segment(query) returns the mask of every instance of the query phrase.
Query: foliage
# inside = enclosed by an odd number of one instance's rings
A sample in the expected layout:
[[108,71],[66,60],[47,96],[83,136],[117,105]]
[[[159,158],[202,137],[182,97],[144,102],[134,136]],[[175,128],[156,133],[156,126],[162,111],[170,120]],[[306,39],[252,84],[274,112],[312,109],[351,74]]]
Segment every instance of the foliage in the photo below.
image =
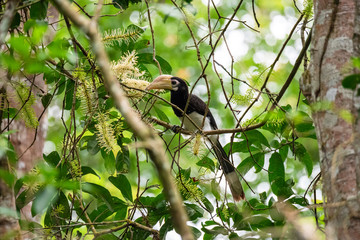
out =
[[[270,30],[276,18],[293,20],[300,15],[291,1],[256,1],[255,10],[261,27],[257,29],[250,2],[243,3],[235,15],[236,1],[225,1],[216,5],[210,0],[209,12],[202,1],[179,1],[150,3],[136,0],[124,1],[113,0],[103,6],[99,23],[113,70],[138,113],[144,120],[151,116],[172,124],[180,124],[168,103],[145,91],[146,85],[160,72],[187,78],[194,93],[207,100],[220,128],[245,128],[258,124],[255,130],[220,135],[225,151],[230,153],[233,163],[242,177],[247,201],[233,203],[215,156],[205,146],[206,142],[199,133],[187,139],[151,122],[166,144],[176,182],[183,198],[195,238],[208,240],[224,235],[230,239],[257,238],[276,239],[280,237],[292,238],[292,231],[284,213],[277,205],[284,202],[293,209],[299,210],[299,216],[323,226],[322,216],[312,217],[314,212],[306,208],[315,201],[311,182],[319,172],[316,137],[309,107],[299,93],[298,80],[300,74],[296,75],[280,102],[275,102],[280,90],[293,67],[293,52],[298,53],[301,48],[298,34],[292,36],[279,63],[272,63],[284,43],[286,34],[280,37]],[[13,119],[23,120],[28,127],[38,129],[41,116],[35,114],[31,106],[39,100],[49,111],[49,126],[47,140],[55,146],[44,150],[43,160],[29,173],[24,176],[1,170],[1,176],[9,186],[14,186],[17,197],[16,206],[19,211],[32,200],[31,215],[43,217],[41,225],[21,219],[21,227],[38,235],[88,239],[94,234],[101,239],[139,239],[164,238],[174,233],[169,207],[155,172],[142,145],[114,106],[113,99],[108,96],[87,39],[80,29],[76,29],[63,18],[57,25],[46,15],[49,7],[48,1],[29,1],[17,11],[20,15],[22,10],[29,12],[28,18],[15,18],[6,41],[6,49],[0,53],[0,64],[11,76],[9,91],[1,95],[1,113],[3,124]],[[2,129],[0,155],[16,161],[6,127]],[[89,17],[95,14],[96,3],[84,1],[75,1],[81,7],[78,13]],[[21,74],[31,76],[43,74],[46,90],[39,91],[32,78],[14,79]],[[354,90],[359,83],[359,76],[355,74],[344,79],[343,86]],[[306,1],[304,14],[311,17],[312,1]],[[47,35],[53,27],[57,30],[52,41],[46,42]],[[228,28],[229,20],[234,13],[235,19]],[[153,24],[148,23],[148,10]],[[159,95],[168,100],[168,94]]]

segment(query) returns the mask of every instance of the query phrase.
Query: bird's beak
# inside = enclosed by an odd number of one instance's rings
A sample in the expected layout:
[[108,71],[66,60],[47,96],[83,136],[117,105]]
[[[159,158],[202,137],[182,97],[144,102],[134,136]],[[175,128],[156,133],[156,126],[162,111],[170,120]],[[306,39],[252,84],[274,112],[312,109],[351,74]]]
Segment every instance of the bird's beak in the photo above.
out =
[[172,90],[171,78],[174,76],[168,75],[161,75],[159,76],[153,80],[153,81],[150,85],[149,84],[145,90],[157,89],[161,89]]

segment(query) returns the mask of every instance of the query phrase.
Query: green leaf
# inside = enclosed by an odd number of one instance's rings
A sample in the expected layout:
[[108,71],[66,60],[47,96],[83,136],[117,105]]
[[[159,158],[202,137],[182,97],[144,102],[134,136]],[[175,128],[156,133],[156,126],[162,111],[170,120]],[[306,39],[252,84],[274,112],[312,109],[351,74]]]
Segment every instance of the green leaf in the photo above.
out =
[[280,178],[281,179],[285,179],[285,173],[284,164],[280,154],[276,152],[271,155],[269,162],[268,175],[270,184],[274,179]]
[[233,233],[230,233],[229,238],[229,240],[241,240],[244,238],[239,237],[235,232],[231,232]]
[[28,231],[33,233],[39,229],[43,228],[44,227],[40,224],[39,223],[25,220],[19,219],[19,221],[20,227],[22,231]]
[[204,167],[211,170],[213,173],[215,170],[215,165],[213,161],[209,158],[205,156],[206,157],[204,157],[195,164],[201,167]]
[[48,55],[53,58],[66,59],[67,59],[68,55],[68,50],[70,46],[70,45],[67,39],[65,38],[61,39],[57,39],[48,44],[46,48]]
[[285,182],[285,175],[284,164],[280,154],[276,152],[274,153],[273,153],[269,161],[268,175],[270,184],[271,184],[271,188],[275,195],[280,196],[288,196],[289,192],[288,186]]
[[109,177],[109,181],[120,190],[124,198],[125,198],[131,202],[133,202],[132,191],[130,182],[128,180],[125,175],[121,174],[120,174],[115,177],[111,176]]
[[36,60],[37,59],[30,59],[24,64],[24,68],[26,72],[26,73],[31,74],[38,74],[46,72],[48,69],[45,67],[44,62]]
[[[248,148],[247,143],[246,141],[241,141],[239,142],[233,142],[232,147],[232,153],[238,152],[242,152],[244,153],[248,152]],[[229,143],[224,146],[224,150],[227,154],[229,151],[230,147],[230,143]]]
[[126,205],[123,206],[123,207],[118,210],[117,211],[115,215],[114,220],[123,220],[125,219],[127,215],[128,209]]
[[148,48],[150,45],[150,41],[146,39],[142,39],[144,40],[140,40],[135,43],[134,48],[136,50],[140,50],[146,48]]
[[52,101],[52,94],[47,93],[47,94],[42,97],[41,99],[42,105],[43,103],[44,108],[48,107],[48,104],[49,106],[51,99]]
[[10,28],[13,29],[17,28],[20,24],[20,19],[21,21],[20,16],[20,15],[17,11],[12,21]]
[[261,144],[266,145],[264,146],[270,147],[270,145],[266,138],[260,131],[256,130],[250,130],[252,131],[245,132],[241,134],[241,139],[243,139],[249,143],[249,146],[253,145],[257,146],[261,148],[262,147]]
[[58,195],[56,188],[50,185],[48,185],[42,190],[37,193],[35,198],[33,201],[31,209],[31,213],[33,217],[40,213],[43,213],[49,206],[52,202],[56,200],[56,196]]
[[[138,63],[141,64],[152,64],[156,66],[157,68],[157,64],[153,59],[153,54],[151,53],[140,53],[142,54],[138,54]],[[166,60],[159,56],[156,56],[156,58],[159,63],[163,73],[166,74],[171,74],[172,70],[172,68],[171,66]]]
[[286,159],[288,155],[289,145],[286,145],[282,146],[279,150],[279,154],[281,155],[282,159]]
[[82,176],[89,174],[92,174],[96,176],[100,179],[100,176],[91,168],[87,166],[82,166],[81,168]]
[[46,15],[47,15],[48,1],[44,0],[42,0],[36,3],[31,5],[30,10],[30,16],[32,19],[36,19],[40,20],[45,19]]
[[350,89],[355,90],[356,86],[360,83],[360,74],[354,74],[350,75],[344,78],[342,82],[342,86],[345,88],[346,88]]
[[220,188],[218,182],[216,180],[212,180],[211,183],[211,191],[212,193],[219,202],[220,199]]
[[[221,234],[227,236],[228,234],[228,232],[224,227],[220,226],[216,226],[211,229],[208,229],[204,227],[202,227],[202,229],[205,234],[206,236],[206,234],[211,235],[206,238],[207,239],[214,239],[217,235]],[[204,238],[205,240],[205,235]]]
[[158,108],[154,106],[153,108],[155,111],[160,120],[167,122],[170,122],[169,118],[167,116],[163,111]]
[[166,239],[166,235],[169,231],[173,230],[173,226],[172,221],[169,220],[165,221],[165,222],[160,229],[159,234],[160,232],[160,239]]
[[116,9],[117,8],[125,10],[129,7],[129,3],[135,4],[141,2],[141,0],[113,0],[112,3],[113,1],[113,5]]
[[296,196],[291,198],[287,201],[290,202],[292,204],[297,204],[301,206],[309,206],[309,203],[307,199],[302,196]]
[[190,226],[190,227],[195,238],[195,239],[199,239],[200,238],[202,233],[201,232],[201,231],[194,227]]
[[197,205],[195,204],[185,203],[185,207],[188,214],[190,220],[193,221],[203,216],[204,212],[204,210]]
[[59,80],[60,80],[60,76],[58,72],[56,71],[49,71],[45,73],[44,74],[44,79],[46,80],[46,84],[47,84],[51,83],[56,82]]
[[206,208],[206,209],[212,213],[214,211],[214,207],[210,201],[206,198],[203,198],[202,201]]
[[262,170],[262,168],[264,164],[264,153],[255,153],[257,154],[253,154],[253,156],[250,156],[241,161],[237,168],[242,176],[246,175],[247,172],[253,167],[255,167],[256,171],[256,173]]
[[265,216],[259,215],[254,215],[256,216],[251,216],[251,217],[247,219],[248,224],[252,225],[251,226],[251,228],[260,229],[268,227],[273,227],[274,225],[272,221],[270,220]]
[[95,155],[96,153],[100,151],[100,146],[98,144],[95,133],[94,135],[90,137],[87,143],[87,150],[91,155]]
[[56,167],[60,161],[61,160],[60,156],[57,151],[54,151],[52,152],[47,155],[43,154],[43,157],[46,162],[51,166]]
[[64,109],[69,110],[71,110],[73,106],[74,88],[75,90],[74,85],[75,85],[74,81],[70,80],[67,80],[66,88],[65,93],[65,104]]
[[130,154],[127,146],[125,145],[119,144],[120,147],[121,145],[121,151],[118,151],[116,158],[116,170],[120,173],[128,172],[128,171],[130,167]]
[[58,216],[59,217],[61,218],[61,224],[66,224],[66,219],[70,218],[71,212],[68,200],[63,192],[64,191],[60,191],[60,193],[57,201],[56,204],[57,207],[61,208],[61,211],[59,211]]
[[103,149],[101,149],[101,154],[104,160],[104,164],[107,171],[110,175],[113,175],[115,172],[115,166],[116,160],[115,162],[115,157],[112,151],[108,152],[107,152]]
[[11,55],[4,53],[0,53],[0,66],[1,66],[6,69],[7,69],[12,73],[19,71],[19,70],[21,67],[21,63],[17,60]]
[[305,166],[309,177],[312,173],[313,167],[313,162],[310,155],[304,146],[300,143],[299,142],[295,142],[294,144],[295,148],[295,154],[298,158],[300,162],[302,162]]
[[242,176],[245,176],[250,169],[254,166],[254,162],[251,157],[252,156],[248,157],[241,161],[241,162],[237,167],[237,168]]
[[31,49],[31,47],[29,43],[27,38],[23,36],[18,36],[20,37],[14,37],[10,38],[9,43],[11,44],[11,48],[15,50],[18,53],[24,58],[25,58],[29,57]]
[[0,169],[0,179],[1,179],[10,187],[12,187],[14,185],[16,177],[11,173],[10,172],[5,170],[1,168]]
[[59,83],[58,81],[58,86],[57,90],[55,94],[58,95],[62,94],[65,89],[66,85],[66,82],[64,78],[60,78]]
[[283,222],[284,220],[284,215],[280,213],[276,207],[273,207],[269,209],[269,212],[271,219],[275,221],[276,222]]
[[89,193],[89,194],[93,195],[96,199],[100,200],[106,204],[110,211],[113,211],[113,204],[112,197],[109,191],[105,188],[99,185],[92,183],[85,182],[84,184],[83,182],[82,188],[83,192]]

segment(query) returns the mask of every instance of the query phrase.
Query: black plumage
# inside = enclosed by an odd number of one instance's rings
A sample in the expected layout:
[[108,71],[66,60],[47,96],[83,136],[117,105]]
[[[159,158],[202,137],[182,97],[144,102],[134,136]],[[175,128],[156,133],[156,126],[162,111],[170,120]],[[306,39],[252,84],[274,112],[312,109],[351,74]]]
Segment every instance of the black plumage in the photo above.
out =
[[[183,79],[169,75],[161,75],[154,80],[148,87],[147,89],[167,89],[171,91],[171,103],[177,106],[177,107],[172,106],[174,112],[180,119],[184,121],[183,124],[184,128],[191,131],[196,131],[197,129],[202,127],[204,116],[206,112],[206,118],[204,123],[203,130],[218,130],[216,122],[211,112],[207,107],[206,103],[196,96],[189,93],[188,87],[186,83]],[[234,200],[238,201],[245,198],[243,190],[240,182],[235,170],[234,166],[230,163],[229,159],[220,142],[218,135],[210,135],[208,138],[223,170],[230,187]],[[190,121],[182,115],[186,107],[186,114],[193,120]],[[189,97],[190,97],[187,108],[186,105]],[[196,126],[193,126],[195,122]],[[178,109],[179,107],[182,111]]]

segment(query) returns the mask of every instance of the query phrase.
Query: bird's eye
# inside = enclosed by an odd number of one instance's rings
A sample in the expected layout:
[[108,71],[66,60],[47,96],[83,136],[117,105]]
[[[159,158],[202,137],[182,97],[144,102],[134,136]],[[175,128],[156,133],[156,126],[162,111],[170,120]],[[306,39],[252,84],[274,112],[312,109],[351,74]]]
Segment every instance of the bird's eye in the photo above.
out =
[[171,83],[173,85],[177,85],[178,82],[176,80],[172,80]]

